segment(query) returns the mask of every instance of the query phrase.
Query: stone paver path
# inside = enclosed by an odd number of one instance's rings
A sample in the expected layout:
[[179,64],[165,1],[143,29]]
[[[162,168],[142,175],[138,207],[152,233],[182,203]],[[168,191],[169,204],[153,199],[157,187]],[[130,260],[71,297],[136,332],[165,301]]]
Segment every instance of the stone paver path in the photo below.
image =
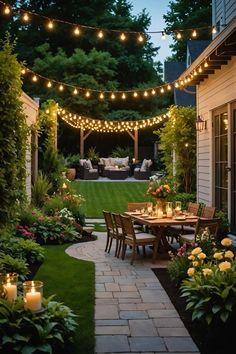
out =
[[198,349],[193,341],[170,300],[160,283],[151,269],[155,267],[165,267],[167,261],[159,259],[155,265],[151,263],[151,254],[148,254],[144,260],[141,254],[132,267],[130,264],[130,252],[128,249],[125,261],[114,257],[114,244],[110,254],[104,252],[106,238],[106,234],[101,232],[97,232],[98,238],[96,241],[84,243],[76,244],[68,248],[66,252],[70,255],[77,258],[95,262],[96,268],[96,306],[95,308],[96,354],[114,353],[153,354],[157,353],[160,354],[168,353],[175,354],[199,354]]

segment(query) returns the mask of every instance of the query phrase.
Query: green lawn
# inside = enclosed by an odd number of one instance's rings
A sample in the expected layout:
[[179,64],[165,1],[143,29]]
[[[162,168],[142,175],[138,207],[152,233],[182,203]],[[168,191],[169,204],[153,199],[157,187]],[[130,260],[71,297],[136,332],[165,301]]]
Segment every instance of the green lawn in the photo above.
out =
[[105,182],[83,181],[72,181],[72,186],[77,193],[82,195],[85,197],[86,201],[81,208],[86,217],[103,217],[102,210],[110,210],[121,213],[127,209],[127,202],[140,202],[152,200],[146,193],[148,182]]
[[44,246],[46,253],[46,259],[33,279],[43,281],[44,285],[44,297],[48,297],[54,293],[56,296],[55,300],[63,303],[72,309],[75,314],[78,315],[78,326],[75,338],[75,347],[66,350],[65,353],[74,354],[94,354],[94,344],[95,340],[94,335],[94,317],[95,295],[95,267],[94,263],[79,260],[69,256],[64,251],[70,246],[68,244],[64,245],[54,245]]

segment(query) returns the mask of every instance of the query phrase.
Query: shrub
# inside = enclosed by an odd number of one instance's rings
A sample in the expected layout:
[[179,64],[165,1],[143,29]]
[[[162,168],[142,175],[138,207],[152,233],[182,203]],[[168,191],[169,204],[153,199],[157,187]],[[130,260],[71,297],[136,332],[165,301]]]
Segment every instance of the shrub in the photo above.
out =
[[38,244],[36,242],[29,240],[20,239],[14,238],[17,250],[16,255],[17,253],[17,257],[20,257],[26,260],[26,262],[32,264],[38,262],[43,262],[45,253],[44,249]]
[[52,301],[52,296],[48,299],[43,299],[43,304],[45,311],[40,314],[34,314],[33,312],[24,310],[23,298],[18,298],[16,302],[11,304],[4,299],[0,299],[0,349],[1,353],[54,353],[58,353],[64,350],[69,353],[70,349],[70,346],[73,342],[73,336],[77,326],[76,320],[76,315],[72,312],[70,308],[59,302]]
[[23,210],[22,208],[18,214],[18,219],[17,217],[18,224],[23,225],[32,226],[34,223],[38,218],[38,217],[42,216],[42,212],[35,208],[24,208]]
[[178,250],[177,254],[174,257],[171,253],[171,260],[168,264],[167,266],[167,270],[171,279],[176,285],[180,285],[183,279],[187,278],[187,271],[189,267],[191,262],[188,258],[188,254],[187,252],[186,245],[182,245]]
[[15,273],[19,274],[19,277],[22,281],[26,279],[28,272],[28,264],[23,259],[17,258],[11,256],[6,254],[0,253],[0,273]]
[[216,249],[211,258],[212,259],[206,261],[207,258],[200,247],[193,249],[191,253],[191,258],[192,264],[188,271],[189,278],[184,280],[180,288],[183,297],[186,297],[187,304],[186,309],[192,311],[192,319],[204,320],[209,324],[215,319],[225,322],[236,308],[236,288],[235,284],[236,280],[236,270],[235,249],[231,247],[232,241],[228,238],[226,238],[221,241],[221,246]]
[[44,204],[42,209],[45,214],[51,216],[55,215],[58,212],[65,207],[64,206],[64,205],[62,197],[60,195],[56,195],[47,200]]
[[40,171],[34,184],[32,187],[32,204],[37,207],[42,207],[48,195],[49,190],[52,188],[52,184],[51,184],[46,176]]
[[111,156],[114,157],[118,157],[123,158],[129,156],[129,158],[131,161],[134,155],[134,153],[133,148],[129,147],[130,146],[123,147],[117,146],[116,148],[112,150]]

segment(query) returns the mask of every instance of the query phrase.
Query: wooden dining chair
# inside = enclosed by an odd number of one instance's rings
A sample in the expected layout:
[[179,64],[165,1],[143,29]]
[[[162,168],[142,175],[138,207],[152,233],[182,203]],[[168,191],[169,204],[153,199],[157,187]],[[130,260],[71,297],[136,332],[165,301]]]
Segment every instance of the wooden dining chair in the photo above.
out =
[[127,211],[129,211],[129,212],[138,210],[141,211],[143,209],[147,209],[147,208],[149,204],[148,202],[128,202],[127,207]]
[[[170,241],[172,244],[175,238],[179,243],[179,238],[180,234],[188,234],[193,233],[195,232],[195,228],[191,226],[185,225],[187,226],[180,225],[176,225],[168,228],[168,232],[170,235]],[[195,216],[198,216],[200,209],[200,204],[198,203],[190,202],[188,203],[187,212],[190,213]]]
[[155,262],[157,256],[157,252],[159,239],[154,235],[147,233],[142,232],[140,233],[135,233],[134,227],[133,224],[132,219],[128,216],[121,215],[122,231],[123,229],[124,238],[122,248],[122,259],[124,260],[126,252],[127,245],[131,246],[132,248],[132,255],[130,263],[131,263],[131,266],[136,258],[137,252],[137,248],[138,246],[142,246],[144,255],[145,257],[145,245],[149,245],[153,246],[153,252],[152,263],[156,263]]
[[214,218],[215,216],[216,211],[216,207],[214,207],[204,206],[202,210],[201,217],[206,218]]
[[105,252],[107,252],[109,253],[111,249],[113,238],[115,238],[115,226],[113,221],[111,212],[109,211],[103,210],[103,215],[105,220],[107,235],[106,245],[105,248]]
[[116,240],[116,246],[115,255],[118,259],[119,258],[121,251],[124,238],[123,230],[122,228],[121,217],[119,213],[112,212],[112,216],[115,228],[115,233],[114,237]]
[[200,241],[202,236],[203,238],[203,232],[206,231],[208,232],[211,238],[212,239],[217,240],[217,237],[220,224],[220,219],[216,218],[207,219],[203,218],[199,218],[196,225],[194,233],[188,234],[181,234],[179,238],[180,244],[184,244],[185,243],[190,245],[194,245],[199,239]]

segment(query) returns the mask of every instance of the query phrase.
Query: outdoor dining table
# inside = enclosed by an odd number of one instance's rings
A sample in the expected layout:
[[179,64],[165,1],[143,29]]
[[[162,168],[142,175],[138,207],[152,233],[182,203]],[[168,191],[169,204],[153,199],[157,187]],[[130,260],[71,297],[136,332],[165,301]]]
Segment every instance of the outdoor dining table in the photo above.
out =
[[152,216],[135,211],[131,212],[125,212],[124,215],[130,216],[133,221],[137,221],[140,224],[145,225],[151,228],[154,235],[159,238],[159,249],[161,252],[176,251],[176,249],[168,242],[167,233],[166,233],[168,226],[180,225],[182,226],[186,225],[191,226],[195,226],[198,220],[198,216],[186,216],[178,215],[180,216],[167,217],[163,216],[162,218],[157,218],[156,216]]

